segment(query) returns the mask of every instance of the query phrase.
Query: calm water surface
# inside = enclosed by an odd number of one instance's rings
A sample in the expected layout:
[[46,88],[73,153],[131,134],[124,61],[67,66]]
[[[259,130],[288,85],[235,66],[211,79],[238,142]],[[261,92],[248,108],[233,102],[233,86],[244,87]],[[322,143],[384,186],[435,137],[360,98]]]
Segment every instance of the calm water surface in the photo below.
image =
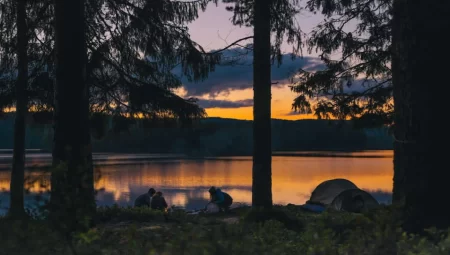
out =
[[[105,164],[96,167],[96,173],[101,175],[96,180],[95,187],[100,190],[97,195],[98,205],[111,205],[115,203],[123,206],[132,205],[135,198],[152,187],[163,192],[167,202],[171,205],[183,206],[189,209],[201,208],[206,204],[209,197],[207,191],[210,186],[218,186],[233,196],[235,202],[251,203],[252,163],[251,157],[226,157],[197,160],[183,158],[179,159],[153,159],[157,157],[142,160],[145,156],[139,155],[111,155],[101,154],[105,163],[110,158],[112,163],[119,158],[132,158],[137,159],[123,164]],[[392,151],[371,151],[352,153],[333,153],[329,158],[324,155],[314,156],[316,151],[308,156],[304,152],[296,156],[274,156],[272,165],[273,195],[273,201],[277,204],[285,204],[289,203],[302,204],[308,199],[312,190],[322,181],[334,178],[345,178],[351,180],[359,187],[373,194],[376,199],[384,203],[389,203],[391,198],[393,168]],[[28,207],[33,205],[33,196],[41,192],[45,192],[49,187],[49,176],[44,173],[34,172],[26,174],[28,178],[36,179],[40,181],[25,184],[31,192],[26,198]],[[9,189],[10,171],[0,171],[0,187],[3,191],[0,195],[0,212],[4,212],[9,203]]]

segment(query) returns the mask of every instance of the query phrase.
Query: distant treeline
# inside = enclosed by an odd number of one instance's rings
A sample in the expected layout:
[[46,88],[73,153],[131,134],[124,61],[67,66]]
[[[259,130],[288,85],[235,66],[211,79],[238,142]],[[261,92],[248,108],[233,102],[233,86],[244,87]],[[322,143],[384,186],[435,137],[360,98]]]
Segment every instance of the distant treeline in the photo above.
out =
[[[98,152],[160,153],[181,153],[200,156],[225,155],[248,155],[252,153],[252,121],[216,118],[206,118],[195,124],[186,127],[170,124],[149,125],[149,122],[141,121],[127,121],[119,120],[109,117],[102,117],[104,125],[99,125],[92,130],[93,136],[93,151]],[[356,129],[351,121],[305,120],[292,121],[282,120],[272,120],[272,137],[273,151],[338,150],[361,150],[392,149],[393,140],[386,128]],[[36,148],[51,150],[52,140],[52,128],[50,124],[38,124],[34,122],[27,127],[26,147],[31,149]],[[0,149],[11,149],[13,145],[13,129],[14,117],[11,113],[0,119]]]

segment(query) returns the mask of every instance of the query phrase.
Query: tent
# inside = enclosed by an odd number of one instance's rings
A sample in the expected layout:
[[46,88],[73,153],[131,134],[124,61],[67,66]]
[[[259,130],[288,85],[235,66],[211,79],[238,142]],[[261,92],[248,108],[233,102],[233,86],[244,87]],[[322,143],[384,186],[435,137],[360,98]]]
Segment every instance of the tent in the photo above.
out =
[[359,213],[360,212],[373,209],[379,206],[379,204],[373,196],[366,192],[358,188],[355,184],[348,180],[344,179],[332,179],[320,183],[313,191],[309,200],[301,207],[306,210],[320,213],[327,209],[330,209],[338,211],[343,211]]
[[339,211],[344,211],[358,213],[365,211],[371,210],[377,208],[379,205],[378,201],[371,195],[365,191],[360,189],[356,188],[354,189],[348,189],[343,191],[336,196],[328,207],[328,208]]
[[345,179],[333,179],[322,182],[313,191],[309,200],[306,204],[330,205],[336,196],[340,194],[343,191],[350,189],[359,189],[356,185],[350,181]]

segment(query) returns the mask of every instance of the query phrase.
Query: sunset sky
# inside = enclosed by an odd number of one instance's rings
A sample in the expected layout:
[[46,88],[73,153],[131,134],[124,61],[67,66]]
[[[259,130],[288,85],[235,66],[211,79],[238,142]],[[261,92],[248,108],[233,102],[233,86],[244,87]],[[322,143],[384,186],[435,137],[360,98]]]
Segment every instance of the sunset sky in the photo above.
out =
[[[179,93],[184,96],[193,96],[200,99],[199,104],[206,109],[208,116],[213,117],[235,118],[240,119],[252,119],[252,97],[253,99],[251,55],[245,60],[245,64],[233,67],[218,67],[216,72],[210,74],[206,81],[192,84],[184,81],[185,87]],[[252,28],[238,27],[232,25],[230,21],[232,13],[225,10],[225,5],[220,3],[218,7],[211,3],[205,13],[200,13],[200,19],[189,25],[191,38],[207,50],[219,49],[230,43],[246,36],[252,35]],[[313,116],[301,115],[292,112],[292,102],[297,95],[290,91],[287,80],[292,72],[301,68],[308,68],[312,70],[320,66],[316,53],[312,55],[304,50],[302,59],[291,60],[288,56],[285,57],[282,66],[272,68],[272,80],[280,82],[272,90],[272,118],[296,120],[294,119],[311,118]],[[323,20],[323,16],[306,12],[298,15],[297,19],[303,31],[308,33],[316,25]],[[283,52],[289,53],[292,47],[286,44],[282,47]]]

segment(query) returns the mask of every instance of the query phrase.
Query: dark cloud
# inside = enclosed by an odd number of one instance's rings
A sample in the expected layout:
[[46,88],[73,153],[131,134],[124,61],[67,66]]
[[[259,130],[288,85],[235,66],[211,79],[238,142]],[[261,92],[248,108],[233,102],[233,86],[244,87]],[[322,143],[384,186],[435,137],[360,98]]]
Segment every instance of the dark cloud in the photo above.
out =
[[[198,96],[207,95],[214,97],[222,93],[228,93],[233,90],[240,90],[250,88],[252,87],[253,74],[252,65],[253,57],[251,53],[242,56],[242,51],[231,49],[224,52],[225,61],[234,60],[239,63],[233,66],[227,65],[218,66],[214,72],[210,73],[209,77],[203,81],[195,83],[189,82],[186,78],[182,77],[182,81],[188,94],[187,96]],[[272,67],[272,81],[275,82],[277,81],[281,83],[288,80],[292,74],[293,74],[301,68],[312,70],[322,69],[324,66],[317,58],[309,57],[298,57],[292,60],[289,54],[286,54],[283,58],[283,64],[278,67],[276,63]],[[180,73],[180,69],[175,69],[174,71],[175,75]],[[280,84],[273,86],[282,86]]]
[[198,104],[203,108],[237,108],[244,107],[253,106],[253,101],[252,99],[248,99],[235,101],[219,100],[209,99],[199,99],[199,100]]

